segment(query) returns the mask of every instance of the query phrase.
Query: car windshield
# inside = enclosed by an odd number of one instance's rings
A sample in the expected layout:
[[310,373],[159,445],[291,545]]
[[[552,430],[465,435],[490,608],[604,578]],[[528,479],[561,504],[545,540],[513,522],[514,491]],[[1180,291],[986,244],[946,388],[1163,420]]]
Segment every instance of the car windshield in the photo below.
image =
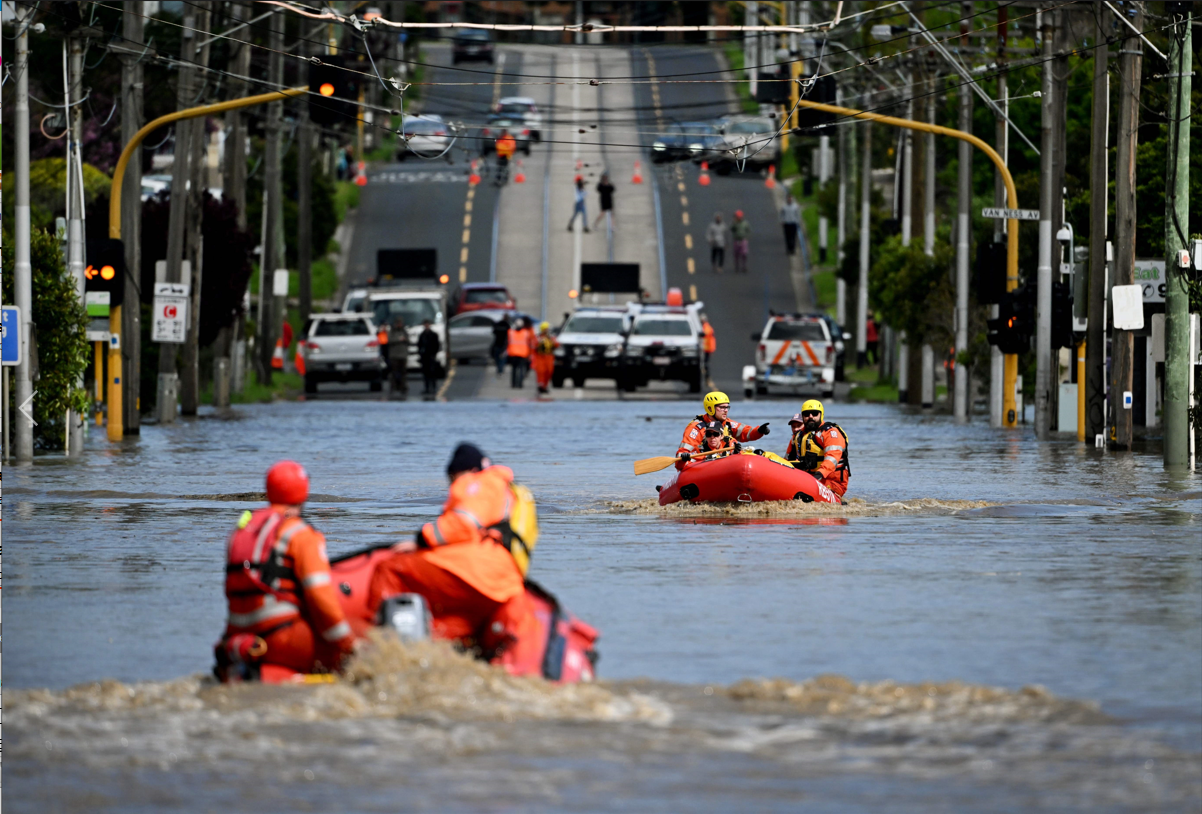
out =
[[407,326],[412,327],[420,326],[425,319],[436,323],[442,320],[435,300],[418,298],[409,298],[405,299],[392,299],[374,300],[371,305],[376,324],[392,324],[397,317],[402,318]]
[[345,320],[321,320],[317,322],[312,333],[313,336],[341,337],[370,335],[370,331],[366,321],[361,319],[349,319]]
[[465,294],[464,302],[472,304],[505,304],[509,302],[509,295],[504,289],[477,289],[475,290],[468,290]]
[[349,312],[357,312],[362,310],[366,297],[361,295],[348,297],[345,310]]
[[525,103],[506,103],[499,106],[498,113],[508,116],[521,117],[530,112],[534,112],[534,105]]
[[727,128],[727,132],[733,134],[747,134],[770,133],[775,132],[775,128],[766,120],[754,120],[756,121],[739,122],[731,125]]
[[488,31],[480,29],[466,29],[457,34],[456,39],[462,41],[488,41],[490,38]]
[[826,342],[827,338],[821,322],[796,322],[774,321],[770,326],[764,339],[781,340],[797,340]]
[[445,132],[445,125],[440,122],[436,122],[429,120],[410,120],[405,123],[404,131],[406,135],[419,134],[433,134],[440,131]]
[[608,333],[612,334],[621,333],[623,328],[622,317],[616,316],[584,315],[573,315],[563,328],[563,333]]
[[704,135],[712,135],[716,132],[713,126],[703,123],[687,123],[675,125],[669,132],[675,134]]
[[693,332],[689,322],[683,319],[644,319],[636,322],[633,333],[638,335],[671,336],[691,336]]

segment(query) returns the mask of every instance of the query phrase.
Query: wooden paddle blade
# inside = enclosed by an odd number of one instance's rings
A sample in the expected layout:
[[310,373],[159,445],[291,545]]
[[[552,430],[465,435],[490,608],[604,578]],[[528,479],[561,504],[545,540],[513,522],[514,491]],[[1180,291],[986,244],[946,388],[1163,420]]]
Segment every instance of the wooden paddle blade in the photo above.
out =
[[674,464],[677,459],[673,456],[658,456],[650,458],[638,460],[634,462],[634,473],[636,476],[662,470]]

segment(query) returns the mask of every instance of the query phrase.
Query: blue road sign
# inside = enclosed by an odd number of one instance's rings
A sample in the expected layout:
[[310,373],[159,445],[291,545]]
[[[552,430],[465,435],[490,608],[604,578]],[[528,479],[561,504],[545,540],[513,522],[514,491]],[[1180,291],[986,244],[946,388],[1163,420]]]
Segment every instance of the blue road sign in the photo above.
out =
[[0,361],[5,366],[15,366],[21,363],[21,351],[19,339],[19,325],[20,315],[19,308],[15,306],[3,306],[0,310],[0,337],[2,341],[0,345]]

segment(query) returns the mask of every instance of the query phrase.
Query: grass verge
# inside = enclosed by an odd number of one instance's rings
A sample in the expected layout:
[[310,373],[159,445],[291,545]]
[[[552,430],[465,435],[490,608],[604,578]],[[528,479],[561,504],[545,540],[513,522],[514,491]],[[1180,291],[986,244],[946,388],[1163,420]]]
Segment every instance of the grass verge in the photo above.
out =
[[849,400],[854,401],[876,402],[881,403],[896,403],[898,399],[898,388],[894,385],[887,383],[879,383],[874,385],[853,387],[849,394]]
[[[744,62],[743,47],[741,42],[727,42],[724,50],[730,69],[737,76],[743,70]],[[760,105],[751,97],[750,86],[749,82],[741,81],[736,84],[736,90],[743,112],[749,114],[758,114]]]
[[[252,372],[248,371],[243,393],[231,393],[231,404],[269,403],[276,400],[294,398],[303,392],[303,380],[300,374],[273,372],[271,385],[260,384]],[[213,391],[211,381],[200,393],[200,403],[212,405],[213,401]]]

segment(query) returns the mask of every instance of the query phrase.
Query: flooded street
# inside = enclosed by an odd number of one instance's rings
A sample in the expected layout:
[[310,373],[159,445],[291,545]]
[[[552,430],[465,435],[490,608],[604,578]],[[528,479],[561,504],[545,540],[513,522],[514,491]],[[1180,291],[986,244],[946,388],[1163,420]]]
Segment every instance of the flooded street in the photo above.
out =
[[[1167,476],[1158,455],[1121,456],[1084,449],[1072,438],[1037,445],[1029,428],[1008,434],[885,406],[831,404],[829,417],[849,432],[852,474],[848,507],[657,507],[654,489],[671,471],[633,478],[633,459],[673,453],[696,402],[279,402],[144,430],[117,452],[94,435],[85,457],[6,469],[5,801],[12,812],[341,810],[834,811],[1197,810],[1202,803],[1202,476]],[[308,515],[329,540],[331,555],[407,535],[438,511],[447,490],[442,467],[458,440],[474,441],[537,495],[543,530],[530,575],[601,632],[597,685],[561,687],[506,676],[433,644],[378,647],[337,684],[308,687],[216,686],[204,678],[225,619],[222,567],[226,537],[241,511],[257,505],[266,467],[283,456],[302,461],[313,479]],[[757,444],[783,454],[793,402],[734,403],[732,420],[772,423],[772,435]]]

